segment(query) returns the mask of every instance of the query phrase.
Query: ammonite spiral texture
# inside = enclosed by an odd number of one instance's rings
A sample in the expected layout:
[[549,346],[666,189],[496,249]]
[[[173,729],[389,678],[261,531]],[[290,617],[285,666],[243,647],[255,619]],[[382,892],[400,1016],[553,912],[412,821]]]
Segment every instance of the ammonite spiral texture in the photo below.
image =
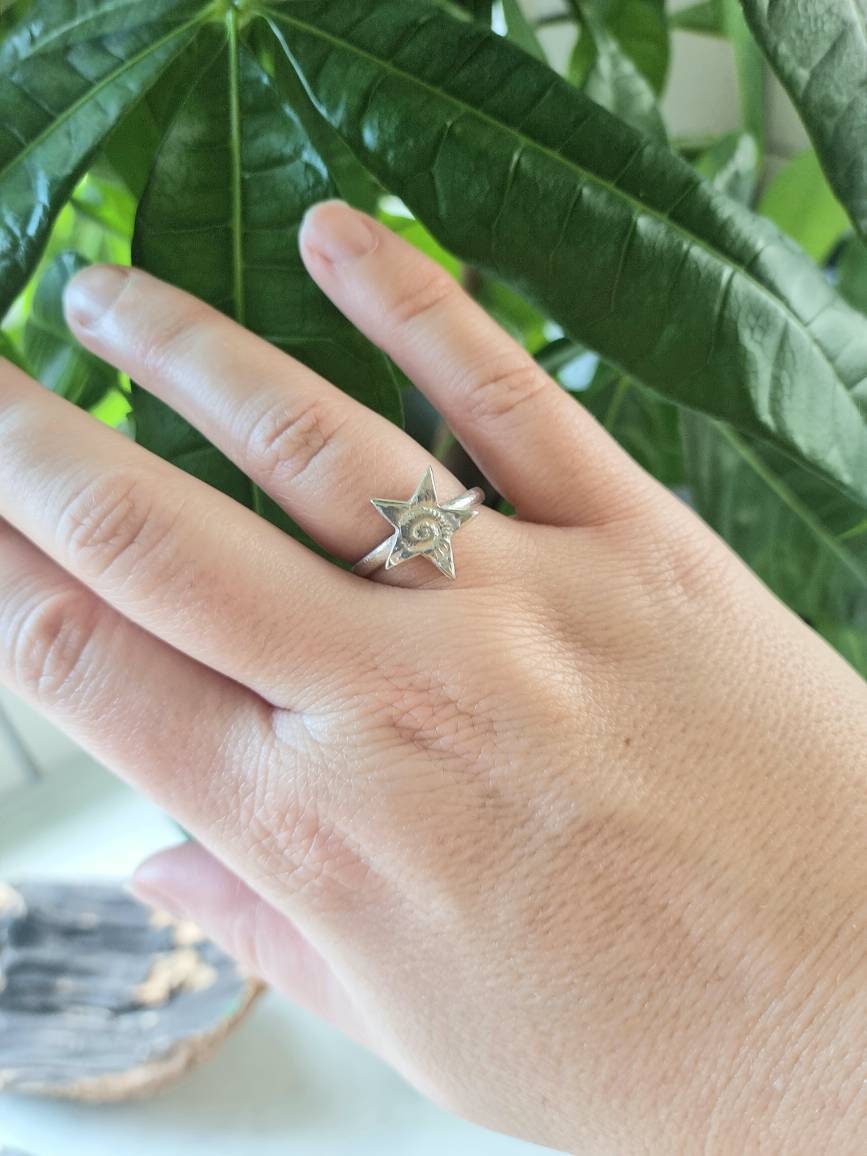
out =
[[482,491],[475,488],[444,503],[438,501],[431,468],[428,467],[410,500],[402,500],[371,498],[371,502],[378,511],[394,528],[394,534],[354,565],[353,571],[368,574],[381,565],[388,569],[417,556],[425,557],[450,579],[456,577],[451,537],[464,523],[477,516],[478,508],[484,497]]

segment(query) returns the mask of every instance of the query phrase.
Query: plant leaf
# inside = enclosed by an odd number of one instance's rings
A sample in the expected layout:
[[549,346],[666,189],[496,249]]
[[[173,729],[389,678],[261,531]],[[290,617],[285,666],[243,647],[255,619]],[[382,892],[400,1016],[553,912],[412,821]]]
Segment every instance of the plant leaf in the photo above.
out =
[[486,24],[490,24],[492,11],[492,0],[454,0],[458,7],[462,8],[468,12],[474,19]]
[[839,288],[844,297],[856,308],[867,315],[867,243],[857,236],[853,236],[846,246],[841,259],[839,269]]
[[667,81],[670,55],[670,35],[666,17],[664,0],[607,0],[605,18],[607,26],[628,57],[632,60],[658,96],[662,94]]
[[864,634],[867,629],[867,521],[863,509],[832,488],[778,454],[765,450],[760,456],[745,439],[726,426],[695,414],[682,414],[685,436],[684,445],[692,495],[699,513],[714,527],[776,594],[805,619],[825,632],[832,642],[841,629]]
[[546,327],[545,318],[522,297],[506,285],[485,275],[479,275],[479,285],[474,297],[508,334],[509,333],[531,353],[535,355],[546,343]]
[[22,352],[10,336],[6,333],[0,330],[0,356],[26,372],[29,372]]
[[20,62],[40,56],[50,56],[64,49],[127,32],[136,27],[164,24],[168,27],[181,25],[192,19],[205,17],[205,6],[201,0],[150,0],[144,12],[140,0],[35,0],[27,15],[27,22],[16,27],[12,33],[0,43],[0,68],[10,68]]
[[760,49],[748,27],[739,0],[719,0],[723,33],[732,44],[738,80],[738,91],[742,126],[754,136],[759,147],[763,150],[765,137],[765,63]]
[[670,28],[707,35],[725,36],[721,0],[698,0],[698,2],[670,14],[669,19]]
[[119,121],[102,144],[102,152],[115,173],[125,184],[137,202],[143,194],[158,147],[173,117],[197,78],[213,58],[213,40],[206,34],[196,37],[172,60],[155,85]]
[[397,193],[445,246],[463,260],[485,267],[530,297],[572,336],[668,398],[725,420],[784,449],[863,502],[867,502],[867,426],[850,391],[867,378],[867,333],[860,317],[843,302],[812,263],[773,227],[704,183],[689,165],[611,116],[548,69],[497,36],[412,0],[383,0],[360,17],[352,0],[298,0],[271,11],[272,24],[320,109],[388,188]]
[[867,131],[867,14],[863,0],[800,0],[796,3],[778,3],[773,0],[743,0],[743,7],[750,26],[801,115],[832,188],[862,235],[867,235],[867,151],[864,144]]
[[546,61],[546,55],[532,25],[524,12],[519,0],[502,0],[503,15],[508,36],[517,46],[541,61]]
[[[680,421],[688,490],[699,512],[785,602],[809,621],[859,669],[867,675],[864,653],[853,644],[863,628],[865,597],[862,573],[867,577],[867,536],[857,541],[867,525],[863,509],[780,454],[749,441],[726,425],[697,414],[683,414]],[[720,147],[706,151],[699,161],[714,184],[735,196],[742,186],[742,174]],[[745,135],[754,155],[758,156],[752,136]]]
[[[580,87],[587,96],[640,131],[662,142],[666,140],[666,130],[656,102],[656,96],[649,82],[623,50],[596,10],[593,3],[585,2],[580,5],[583,28],[570,65],[570,79]],[[593,43],[589,58],[585,45]],[[582,74],[585,60],[587,65]]]
[[788,162],[777,174],[766,190],[758,206],[758,211],[770,219],[794,240],[817,262],[824,263],[832,249],[849,228],[848,217],[831,191],[814,151],[811,149],[801,153]]
[[302,125],[312,147],[319,155],[324,163],[336,194],[360,210],[376,215],[382,189],[371,173],[361,165],[344,140],[319,113],[293,68],[275,40],[271,28],[264,22],[256,22],[251,31],[258,35],[260,45],[265,46],[272,61],[275,82],[282,96]]
[[[135,263],[207,301],[311,367],[355,397],[396,421],[401,419],[400,395],[384,357],[351,326],[308,277],[298,253],[297,235],[306,207],[335,193],[323,165],[294,113],[282,102],[274,84],[234,32],[234,13],[229,13],[229,34],[181,107],[162,144],[138,213],[133,245]],[[133,405],[139,442],[261,512],[267,510],[264,497],[243,474],[189,425],[146,391],[134,388]]]
[[[583,24],[589,12],[602,21],[622,51],[648,82],[657,96],[664,90],[668,69],[670,48],[668,24],[662,0],[572,0],[571,7]],[[581,77],[591,64],[594,54],[593,37],[579,37],[573,56],[573,66],[576,73]]]
[[109,33],[98,34],[106,3],[60,1],[34,6],[32,22],[18,30],[0,46],[0,204],[0,316],[4,313],[33,270],[52,223],[100,143],[114,124],[142,95],[189,40],[200,17],[190,4],[169,5],[165,0],[126,8],[122,30],[112,31],[113,17],[106,17]]
[[577,400],[594,414],[604,427],[642,467],[663,484],[671,487],[683,484],[685,475],[679,421],[680,411],[635,381],[611,371],[610,367],[602,365],[587,390],[575,394]]
[[749,133],[734,132],[723,135],[701,154],[694,163],[696,169],[706,180],[711,180],[717,188],[744,205],[749,205],[754,197],[758,179],[759,153],[755,138]]
[[118,382],[118,371],[82,347],[74,338],[66,325],[62,305],[62,296],[66,283],[74,273],[87,266],[88,262],[76,252],[66,251],[58,254],[43,272],[40,278],[23,331],[23,348],[29,371],[46,387],[85,409],[92,407]]
[[867,678],[867,632],[862,625],[848,626],[820,619],[813,623],[815,629],[864,677]]

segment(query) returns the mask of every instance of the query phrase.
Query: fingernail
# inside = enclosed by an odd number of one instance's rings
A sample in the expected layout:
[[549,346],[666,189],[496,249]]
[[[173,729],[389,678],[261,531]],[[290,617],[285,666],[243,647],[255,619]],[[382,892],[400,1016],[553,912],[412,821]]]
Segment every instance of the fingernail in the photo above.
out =
[[127,267],[99,264],[83,270],[70,279],[64,293],[64,310],[68,321],[84,328],[92,328],[117,299],[127,282],[131,271]]
[[378,243],[378,239],[371,225],[363,215],[341,201],[327,201],[314,206],[306,212],[302,225],[301,242],[307,248],[313,250],[333,264],[339,264],[356,259],[372,251]]

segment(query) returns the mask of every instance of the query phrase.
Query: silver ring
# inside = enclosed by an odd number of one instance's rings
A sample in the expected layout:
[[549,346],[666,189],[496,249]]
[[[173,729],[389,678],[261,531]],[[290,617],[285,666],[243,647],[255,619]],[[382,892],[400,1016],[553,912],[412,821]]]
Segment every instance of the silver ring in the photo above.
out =
[[352,573],[367,577],[379,568],[390,569],[414,557],[425,557],[449,578],[456,578],[451,536],[467,522],[476,517],[485,497],[483,490],[476,486],[443,503],[438,502],[432,469],[428,467],[410,499],[402,500],[370,498],[371,504],[393,526],[393,533],[352,566]]

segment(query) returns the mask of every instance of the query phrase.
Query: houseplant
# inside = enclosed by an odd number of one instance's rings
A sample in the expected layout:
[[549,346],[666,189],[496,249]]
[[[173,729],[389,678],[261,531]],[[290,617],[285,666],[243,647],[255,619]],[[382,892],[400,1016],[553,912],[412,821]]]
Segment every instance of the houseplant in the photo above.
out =
[[[548,18],[578,37],[565,78],[547,66],[536,27],[518,0],[454,4],[433,0],[15,0],[5,11],[0,56],[0,291],[3,351],[46,383],[106,421],[127,423],[139,442],[298,533],[252,482],[166,407],[73,345],[61,320],[60,293],[71,271],[90,259],[132,260],[216,305],[399,423],[410,386],[314,289],[296,255],[296,231],[307,205],[334,194],[376,212],[465,278],[484,305],[661,481],[678,489],[785,601],[867,674],[867,323],[867,167],[862,148],[867,106],[863,0],[809,0],[787,7],[757,0],[705,0],[673,15],[660,0],[571,0]],[[731,39],[738,66],[744,132],[704,141],[669,140],[659,107],[672,24]],[[761,100],[766,59],[788,88],[815,145],[767,186],[763,169]]]

